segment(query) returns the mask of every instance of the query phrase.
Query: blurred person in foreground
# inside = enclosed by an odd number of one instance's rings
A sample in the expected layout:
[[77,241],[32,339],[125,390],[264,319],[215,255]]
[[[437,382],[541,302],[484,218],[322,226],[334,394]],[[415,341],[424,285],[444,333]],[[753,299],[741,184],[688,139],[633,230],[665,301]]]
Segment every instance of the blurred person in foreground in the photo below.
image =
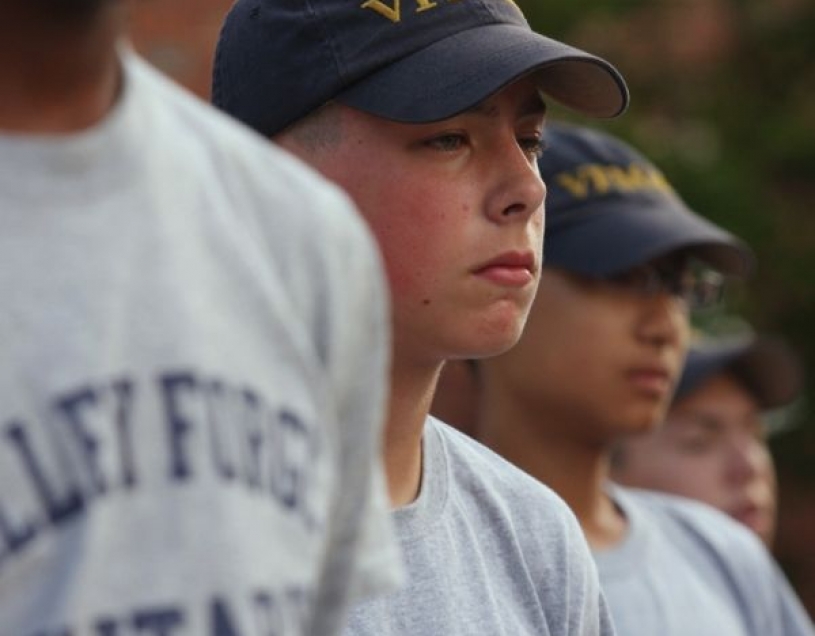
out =
[[394,588],[401,571],[388,517],[379,450],[387,384],[389,331],[384,277],[372,239],[347,198],[311,170],[150,69],[123,41],[128,7],[118,0],[0,0],[0,343],[0,634],[6,636],[158,634],[336,634],[352,600]]
[[609,483],[611,451],[620,440],[650,432],[663,421],[689,345],[689,311],[718,299],[719,273],[745,276],[753,263],[750,251],[738,239],[689,210],[674,192],[660,171],[630,146],[609,135],[588,128],[549,125],[546,150],[539,163],[548,188],[544,265],[538,292],[520,342],[505,354],[476,362],[481,392],[479,435],[486,444],[557,491],[573,508],[590,543],[617,631],[628,636],[807,635],[815,634],[803,609],[763,545],[751,532],[719,511],[696,501],[660,493],[631,490]]
[[669,411],[663,424],[651,433],[625,439],[616,450],[612,467],[612,478],[619,483],[632,487],[659,490],[700,500],[721,510],[750,528],[771,548],[775,536],[777,505],[777,490],[775,468],[767,439],[770,431],[767,417],[770,411],[789,405],[803,389],[803,370],[798,357],[786,343],[776,337],[760,335],[701,340],[692,345]]

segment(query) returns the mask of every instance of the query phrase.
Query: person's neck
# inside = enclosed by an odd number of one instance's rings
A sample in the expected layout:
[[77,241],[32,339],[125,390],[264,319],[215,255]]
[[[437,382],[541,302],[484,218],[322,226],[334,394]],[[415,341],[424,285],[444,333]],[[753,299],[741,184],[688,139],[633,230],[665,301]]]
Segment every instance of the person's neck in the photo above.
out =
[[390,402],[385,431],[384,456],[390,502],[394,508],[404,506],[415,500],[419,493],[422,473],[422,439],[425,422],[429,411],[440,370],[442,365],[417,365],[400,360],[396,353],[392,368]]
[[111,3],[82,25],[50,25],[39,16],[26,14],[24,8],[3,20],[0,27],[0,84],[3,88],[3,97],[0,101],[0,129],[20,134],[64,134],[86,129],[101,120],[111,109],[119,92],[120,76],[117,43],[123,26],[124,10],[118,3]]
[[575,513],[592,548],[601,549],[614,546],[623,539],[626,528],[626,520],[605,491],[610,468],[610,449],[602,443],[590,443],[572,433],[581,425],[576,422],[558,423],[551,414],[527,411],[516,399],[499,406],[487,402],[483,405],[480,422],[481,441],[515,465],[547,485],[560,495]]

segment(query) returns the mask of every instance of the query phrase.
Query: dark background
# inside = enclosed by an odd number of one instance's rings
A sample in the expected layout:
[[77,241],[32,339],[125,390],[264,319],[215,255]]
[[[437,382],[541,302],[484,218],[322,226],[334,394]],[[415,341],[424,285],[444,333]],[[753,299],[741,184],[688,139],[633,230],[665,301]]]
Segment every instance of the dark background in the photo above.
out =
[[[759,269],[752,280],[730,290],[726,310],[695,317],[698,326],[721,333],[743,325],[731,316],[740,315],[758,329],[783,335],[800,353],[810,372],[804,401],[790,415],[793,428],[772,438],[781,483],[780,520],[777,555],[811,613],[815,615],[815,390],[815,4],[810,0],[605,0],[518,0],[536,30],[606,57],[624,73],[632,93],[631,109],[621,119],[599,125],[631,142],[657,163],[692,208],[750,242],[759,257]],[[148,59],[200,95],[208,97],[212,53],[222,18],[232,0],[141,0],[134,5],[132,30],[134,44]],[[555,116],[569,118],[568,113],[552,108]]]

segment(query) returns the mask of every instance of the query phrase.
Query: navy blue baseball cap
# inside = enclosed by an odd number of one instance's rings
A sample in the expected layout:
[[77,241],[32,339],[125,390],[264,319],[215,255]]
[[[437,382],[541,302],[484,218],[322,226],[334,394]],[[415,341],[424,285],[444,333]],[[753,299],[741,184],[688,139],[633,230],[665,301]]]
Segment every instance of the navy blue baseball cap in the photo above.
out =
[[754,258],[750,249],[736,237],[690,210],[671,187],[662,173],[641,154],[624,142],[603,132],[579,126],[550,123],[545,131],[547,148],[539,162],[541,174],[547,186],[544,265],[595,278],[614,276],[677,250],[685,250],[709,266],[727,275],[746,277],[753,268]]
[[510,0],[237,0],[227,15],[221,31],[214,60],[212,103],[263,134],[270,137],[331,100],[391,120],[417,124],[450,118],[474,106],[520,77],[532,75],[543,93],[570,108],[591,116],[613,117],[626,110],[628,91],[621,74],[607,61],[532,31],[518,6]]
[[703,385],[705,381],[720,373],[729,373],[752,395],[763,410],[771,409],[789,404],[799,395],[803,388],[804,373],[800,359],[784,340],[774,336],[763,335],[711,340],[702,340],[692,345],[688,353],[684,369],[673,398],[675,404]]

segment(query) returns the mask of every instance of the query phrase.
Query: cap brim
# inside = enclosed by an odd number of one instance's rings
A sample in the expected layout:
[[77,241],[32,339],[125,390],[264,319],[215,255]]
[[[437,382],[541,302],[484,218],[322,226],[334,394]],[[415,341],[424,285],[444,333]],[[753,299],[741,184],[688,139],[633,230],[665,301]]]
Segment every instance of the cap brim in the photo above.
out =
[[547,219],[544,253],[544,264],[587,276],[600,278],[615,275],[675,251],[685,250],[725,275],[747,277],[755,266],[752,252],[742,241],[702,217],[691,213],[678,204],[667,210],[664,204],[630,200],[602,201],[595,206],[585,206],[585,209],[575,208]]
[[754,397],[762,409],[766,410],[789,404],[798,396],[803,388],[803,369],[797,356],[782,340],[768,336],[756,338],[739,338],[711,345],[697,346],[689,351],[682,377],[674,394],[674,402],[678,402],[699,387],[708,379],[721,372],[731,372]]
[[368,76],[336,96],[338,102],[387,119],[409,123],[425,123],[449,118],[471,108],[517,79],[532,74],[541,92],[573,110],[595,117],[613,118],[627,109],[628,92],[624,79],[614,67],[604,60],[520,26],[498,23],[467,29],[440,40]]

